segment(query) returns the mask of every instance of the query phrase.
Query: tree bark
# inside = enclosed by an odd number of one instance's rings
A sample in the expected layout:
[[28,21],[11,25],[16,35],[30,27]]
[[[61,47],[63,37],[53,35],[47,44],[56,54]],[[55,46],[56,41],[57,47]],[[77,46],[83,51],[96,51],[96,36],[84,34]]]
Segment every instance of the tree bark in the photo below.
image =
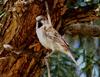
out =
[[100,35],[100,26],[99,25],[95,25],[90,23],[75,23],[77,24],[72,24],[68,26],[67,25],[64,29],[66,34],[73,35],[73,36],[78,35],[92,37],[99,37]]

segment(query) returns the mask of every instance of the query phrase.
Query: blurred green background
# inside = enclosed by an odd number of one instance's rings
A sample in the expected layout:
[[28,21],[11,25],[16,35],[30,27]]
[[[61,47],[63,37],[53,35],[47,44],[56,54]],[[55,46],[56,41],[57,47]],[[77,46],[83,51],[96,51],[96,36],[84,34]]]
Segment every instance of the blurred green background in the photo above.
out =
[[[64,54],[59,52],[55,52],[49,59],[49,63],[51,72],[51,77],[100,77],[100,37],[95,37],[83,36],[79,35],[72,37],[74,36],[69,35],[65,35],[66,40],[69,44],[76,59],[79,64],[79,66],[76,66],[70,58]],[[69,7],[70,8],[74,8],[76,7],[82,9],[82,7],[88,7],[88,5],[91,5],[96,4],[99,8],[100,6],[100,0],[76,0],[78,1],[74,4],[75,5],[71,4],[70,0],[69,1],[69,3],[67,4]],[[98,24],[96,25],[100,26],[100,18],[99,20],[93,21],[92,22],[94,23],[91,25],[95,26],[94,24]],[[44,73],[43,77],[47,77],[47,69]],[[100,15],[100,12],[99,10],[98,15]],[[99,9],[100,10],[100,7]]]

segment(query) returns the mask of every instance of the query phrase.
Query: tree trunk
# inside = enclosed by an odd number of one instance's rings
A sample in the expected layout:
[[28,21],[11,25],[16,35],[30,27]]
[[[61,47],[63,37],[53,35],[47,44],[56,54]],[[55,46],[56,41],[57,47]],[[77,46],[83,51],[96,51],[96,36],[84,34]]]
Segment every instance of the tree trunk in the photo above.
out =
[[[23,1],[14,1],[8,0],[2,8],[6,8],[1,10],[4,10],[6,14],[6,16],[3,16],[1,20],[2,25],[1,30],[1,39],[0,37],[1,43],[1,51],[0,58],[1,56],[0,63],[0,77],[37,77],[41,76],[45,68],[45,65],[44,58],[47,52],[49,52],[49,50],[47,50],[42,46],[41,45],[38,40],[36,34],[35,30],[35,26],[36,20],[35,21],[36,16],[41,15],[47,16],[46,15],[44,0],[43,2],[39,1],[30,1],[25,4]],[[57,9],[60,9],[62,6],[62,9],[65,8],[64,5],[60,5],[63,4],[64,0],[60,0],[58,1],[56,0],[54,5],[58,4],[59,7],[55,8],[55,5],[54,7],[56,10],[56,12],[52,11],[54,14],[55,15],[50,17],[57,17],[53,22],[55,24],[59,19],[64,13],[62,13]],[[6,44],[8,44],[12,46],[13,47],[12,49],[4,48],[2,46]],[[49,1],[48,0],[49,7],[51,7],[53,3],[53,0]],[[50,10],[52,10],[51,8]],[[56,15],[57,12],[57,16]],[[50,13],[51,15],[51,12]]]

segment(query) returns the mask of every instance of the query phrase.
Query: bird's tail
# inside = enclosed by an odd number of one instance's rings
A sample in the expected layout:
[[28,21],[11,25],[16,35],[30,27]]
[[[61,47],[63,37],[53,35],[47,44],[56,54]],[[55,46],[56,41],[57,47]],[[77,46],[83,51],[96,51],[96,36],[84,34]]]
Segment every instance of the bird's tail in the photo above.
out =
[[77,66],[78,64],[73,56],[70,51],[67,51],[66,53],[73,61]]

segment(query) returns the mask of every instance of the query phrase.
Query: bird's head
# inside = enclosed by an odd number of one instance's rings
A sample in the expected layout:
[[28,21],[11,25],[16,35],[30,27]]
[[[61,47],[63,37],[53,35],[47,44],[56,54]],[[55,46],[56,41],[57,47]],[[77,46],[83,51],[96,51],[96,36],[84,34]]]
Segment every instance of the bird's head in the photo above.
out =
[[36,29],[42,28],[46,27],[44,28],[49,28],[49,24],[47,18],[46,18],[43,16],[37,16],[36,19]]

